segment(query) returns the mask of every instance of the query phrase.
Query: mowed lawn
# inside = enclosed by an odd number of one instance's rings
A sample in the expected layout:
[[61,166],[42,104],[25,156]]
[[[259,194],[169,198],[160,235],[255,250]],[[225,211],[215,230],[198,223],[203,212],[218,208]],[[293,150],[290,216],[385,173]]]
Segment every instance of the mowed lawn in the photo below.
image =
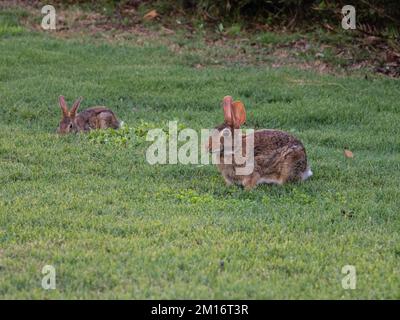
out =
[[[49,299],[96,298],[196,298],[206,299],[349,298],[400,298],[400,128],[400,82],[389,78],[323,75],[291,69],[272,69],[265,66],[245,66],[224,64],[194,68],[189,57],[175,54],[167,48],[150,42],[143,45],[113,43],[85,38],[65,40],[8,27],[4,24],[0,33],[0,298],[44,298]],[[247,128],[279,128],[293,133],[304,141],[314,175],[308,182],[280,187],[264,185],[249,193],[237,187],[226,187],[215,166],[209,165],[149,165],[144,156],[149,143],[135,136],[124,146],[117,143],[98,143],[84,135],[58,137],[55,132],[61,113],[56,100],[61,93],[71,105],[73,99],[83,95],[82,109],[95,105],[105,105],[113,109],[134,133],[150,126],[165,127],[169,120],[177,120],[180,125],[198,130],[213,127],[223,121],[220,100],[228,93],[246,104],[248,115]],[[56,268],[56,290],[42,290],[42,267],[51,264]],[[345,264],[356,267],[356,290],[342,289],[342,268]],[[352,150],[354,158],[344,158],[343,149]]]

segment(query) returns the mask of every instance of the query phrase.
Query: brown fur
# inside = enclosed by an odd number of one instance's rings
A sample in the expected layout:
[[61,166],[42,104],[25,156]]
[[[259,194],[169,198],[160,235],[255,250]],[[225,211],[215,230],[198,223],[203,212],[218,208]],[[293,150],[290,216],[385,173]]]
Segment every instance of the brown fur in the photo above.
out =
[[100,106],[87,109],[83,111],[78,114],[76,112],[80,105],[81,99],[77,100],[69,112],[65,102],[64,97],[60,96],[60,105],[62,112],[62,118],[58,127],[57,132],[61,134],[76,132],[87,132],[93,129],[119,128],[120,124],[113,111],[105,107]]
[[[260,183],[273,183],[281,185],[288,182],[292,182],[304,180],[304,175],[308,169],[306,152],[304,147],[300,140],[288,133],[282,131],[265,129],[254,132],[254,171],[249,175],[245,176],[236,174],[236,168],[241,167],[235,163],[234,156],[231,164],[225,164],[224,159],[224,150],[211,150],[212,144],[211,140],[217,137],[210,137],[209,146],[210,151],[215,152],[219,152],[220,162],[217,166],[228,185],[233,184],[243,185],[247,189],[251,189]],[[233,131],[234,127],[239,128],[239,121],[233,121],[232,117],[228,117],[227,121],[223,124],[215,128],[219,133],[226,129]],[[242,137],[242,150],[245,151],[245,137]],[[223,146],[223,138],[219,135],[217,138],[221,139],[221,146]],[[224,106],[224,113],[227,114],[226,108]]]

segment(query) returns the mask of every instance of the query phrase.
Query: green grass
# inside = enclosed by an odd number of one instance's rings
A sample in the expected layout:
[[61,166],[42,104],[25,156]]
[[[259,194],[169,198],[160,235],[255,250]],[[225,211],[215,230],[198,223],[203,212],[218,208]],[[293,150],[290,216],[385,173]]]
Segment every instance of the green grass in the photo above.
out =
[[295,33],[290,35],[286,34],[282,34],[271,32],[263,32],[259,34],[257,34],[256,39],[257,42],[263,45],[274,45],[287,43],[301,38],[301,36]]
[[26,16],[26,13],[22,10],[16,10],[14,9],[10,10],[4,9],[0,11],[0,37],[11,36],[13,36],[24,33],[24,29],[19,25],[19,19],[20,19]]
[[[400,298],[400,218],[399,214],[400,200],[400,110],[398,81],[384,78],[337,77],[283,68],[225,66],[196,68],[165,47],[156,45],[107,44],[89,40],[57,40],[46,35],[25,32],[18,35],[0,35],[0,298],[225,298],[308,298]],[[140,138],[148,127],[164,126],[168,120],[177,120],[184,126],[197,129],[212,127],[221,122],[220,100],[227,93],[244,101],[248,111],[247,128],[278,128],[292,132],[302,139],[307,149],[314,176],[305,183],[279,187],[265,185],[250,192],[234,187],[226,187],[215,166],[149,165],[144,156],[148,144]],[[120,144],[121,135],[107,143],[101,133],[60,137],[54,133],[60,117],[56,98],[63,93],[70,103],[79,96],[85,97],[81,108],[102,104],[110,106],[136,135]],[[57,290],[46,291],[41,288],[42,266],[54,264],[57,274]],[[349,263],[357,269],[357,290],[343,290],[341,268]],[[355,159],[346,159],[343,155],[344,147],[354,151]],[[107,132],[105,138],[113,137],[113,132]]]

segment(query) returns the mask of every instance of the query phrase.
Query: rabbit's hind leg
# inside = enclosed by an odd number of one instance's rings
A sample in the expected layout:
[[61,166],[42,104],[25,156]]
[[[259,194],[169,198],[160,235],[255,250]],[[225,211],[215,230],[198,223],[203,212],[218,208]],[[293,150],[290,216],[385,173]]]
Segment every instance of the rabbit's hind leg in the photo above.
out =
[[307,170],[307,160],[304,148],[298,147],[299,148],[294,148],[286,155],[285,160],[281,169],[281,175],[282,179],[286,182],[292,182],[304,180],[303,178],[304,174]]
[[260,175],[258,173],[254,173],[250,175],[245,177],[242,181],[242,184],[246,190],[250,190],[254,188],[258,183],[260,179]]
[[103,112],[98,115],[98,128],[101,129],[113,128],[115,129],[119,128],[119,124],[118,122],[112,114],[108,112]]

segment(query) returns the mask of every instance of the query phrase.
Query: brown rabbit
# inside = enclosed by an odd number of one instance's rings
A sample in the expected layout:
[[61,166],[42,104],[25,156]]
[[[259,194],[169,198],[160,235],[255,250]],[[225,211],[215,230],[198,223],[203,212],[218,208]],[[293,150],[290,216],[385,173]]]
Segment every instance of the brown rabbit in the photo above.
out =
[[[225,180],[228,185],[235,183],[243,186],[247,189],[251,189],[261,183],[270,183],[282,185],[287,182],[304,181],[313,174],[307,164],[307,158],[305,149],[302,143],[296,138],[290,134],[282,131],[266,129],[254,131],[253,136],[254,140],[254,168],[250,174],[244,175],[237,174],[238,168],[243,167],[243,160],[238,166],[234,152],[230,163],[224,160],[224,142],[224,137],[231,135],[234,147],[236,146],[235,141],[234,129],[239,129],[242,124],[246,121],[246,114],[244,105],[239,101],[233,102],[232,96],[226,96],[223,100],[223,107],[225,122],[221,125],[216,127],[212,135],[210,136],[208,148],[210,152],[219,154],[219,162],[217,165]],[[246,136],[242,136],[242,156],[247,159],[245,144],[246,146]],[[215,144],[219,147],[214,148]]]
[[59,101],[60,107],[62,111],[62,118],[59,125],[57,131],[59,134],[63,134],[81,132],[85,132],[89,131],[93,129],[101,129],[112,128],[116,129],[120,127],[120,123],[117,119],[112,110],[102,106],[95,107],[87,109],[77,114],[76,113],[80,105],[82,98],[75,101],[70,111],[68,111],[67,105],[63,96],[59,96]]

